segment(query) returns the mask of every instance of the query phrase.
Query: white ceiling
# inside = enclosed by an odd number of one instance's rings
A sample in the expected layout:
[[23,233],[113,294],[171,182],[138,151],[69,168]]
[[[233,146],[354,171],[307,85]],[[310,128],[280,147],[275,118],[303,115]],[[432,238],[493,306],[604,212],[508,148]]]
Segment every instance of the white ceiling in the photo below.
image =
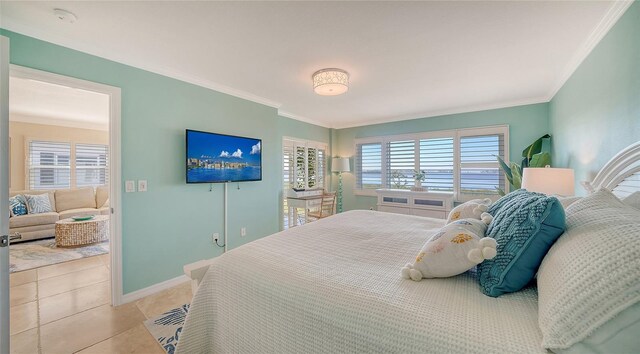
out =
[[10,120],[30,123],[65,126],[82,128],[107,130],[109,122],[109,96],[105,94],[29,79],[17,77],[10,77]]
[[[561,1],[381,2],[236,2],[120,1],[40,2],[1,2],[1,24],[4,28],[276,107],[282,115],[335,128],[548,101],[589,52],[628,7],[629,1]],[[338,67],[351,73],[351,85],[348,94],[332,97],[317,96],[312,90],[311,73],[326,67]],[[52,13],[53,8],[63,8],[77,14],[78,20],[73,25],[60,21]]]

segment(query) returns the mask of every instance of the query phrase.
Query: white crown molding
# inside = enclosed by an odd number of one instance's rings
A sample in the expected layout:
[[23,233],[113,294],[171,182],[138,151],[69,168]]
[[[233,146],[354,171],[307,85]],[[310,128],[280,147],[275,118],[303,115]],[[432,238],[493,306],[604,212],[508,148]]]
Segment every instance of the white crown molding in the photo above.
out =
[[326,128],[331,128],[331,126],[321,122],[298,115],[278,109],[278,115],[284,117],[296,120],[315,125],[320,126]]
[[465,113],[485,111],[489,110],[513,107],[542,103],[547,103],[549,100],[545,97],[539,97],[530,99],[516,100],[508,102],[491,104],[470,106],[462,108],[458,108],[435,111],[398,116],[381,118],[380,119],[363,121],[343,124],[338,124],[331,127],[335,129],[342,129],[381,124],[426,118],[432,118],[449,115]]
[[553,98],[569,79],[597,45],[617,22],[631,5],[635,0],[621,0],[614,3],[602,19],[593,30],[582,45],[574,55],[570,61],[565,67],[562,74],[552,87],[548,95],[548,101],[551,101]]

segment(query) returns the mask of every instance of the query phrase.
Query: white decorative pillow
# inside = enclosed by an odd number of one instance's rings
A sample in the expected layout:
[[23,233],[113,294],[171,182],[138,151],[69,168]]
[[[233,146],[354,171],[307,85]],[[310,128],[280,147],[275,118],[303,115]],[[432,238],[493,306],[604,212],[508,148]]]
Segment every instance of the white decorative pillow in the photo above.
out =
[[28,214],[36,214],[49,212],[53,211],[48,193],[36,195],[32,195],[26,194],[25,197],[27,202]]
[[482,214],[487,211],[492,202],[488,197],[484,199],[477,199],[471,200],[459,205],[452,209],[448,216],[447,220],[447,224],[457,220],[471,218],[480,220]]
[[496,256],[496,240],[484,236],[488,225],[481,220],[471,219],[457,220],[445,226],[425,243],[413,264],[407,264],[402,268],[401,273],[404,278],[419,281],[424,278],[451,277],[462,273],[472,268],[486,259],[490,259]]
[[637,209],[640,209],[640,191],[636,191],[622,200],[625,204],[629,205]]
[[600,327],[640,300],[640,211],[623,203],[609,191],[603,189],[570,205],[566,211],[566,231],[551,248],[545,257],[537,274],[539,317],[539,323],[543,338],[542,347],[556,351],[568,348],[586,338]]

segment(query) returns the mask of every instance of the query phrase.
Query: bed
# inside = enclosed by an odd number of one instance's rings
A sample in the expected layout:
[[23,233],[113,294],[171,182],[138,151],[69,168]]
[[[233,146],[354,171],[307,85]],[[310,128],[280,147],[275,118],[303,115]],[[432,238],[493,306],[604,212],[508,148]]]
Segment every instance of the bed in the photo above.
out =
[[[546,352],[541,345],[542,336],[538,322],[538,295],[535,287],[494,298],[483,295],[479,290],[474,270],[452,278],[424,280],[420,282],[406,281],[400,277],[400,267],[413,259],[424,242],[445,224],[443,220],[370,211],[350,211],[303,226],[290,229],[242,246],[210,261],[193,300],[177,349],[177,353],[221,353],[230,352],[253,353],[344,353],[348,352],[385,353],[441,353],[445,352],[522,353]],[[626,157],[633,150],[631,168],[626,167],[630,161],[618,155],[607,164],[589,187],[596,189],[603,187],[628,193],[639,189],[640,142],[620,153]]]

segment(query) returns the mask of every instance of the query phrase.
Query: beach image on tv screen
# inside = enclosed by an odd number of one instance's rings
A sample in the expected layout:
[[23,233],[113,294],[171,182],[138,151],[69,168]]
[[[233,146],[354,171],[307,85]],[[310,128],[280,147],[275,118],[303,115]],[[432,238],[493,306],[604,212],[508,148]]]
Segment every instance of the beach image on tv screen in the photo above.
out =
[[261,140],[249,138],[194,131],[187,130],[187,183],[204,183],[250,181],[261,180]]

